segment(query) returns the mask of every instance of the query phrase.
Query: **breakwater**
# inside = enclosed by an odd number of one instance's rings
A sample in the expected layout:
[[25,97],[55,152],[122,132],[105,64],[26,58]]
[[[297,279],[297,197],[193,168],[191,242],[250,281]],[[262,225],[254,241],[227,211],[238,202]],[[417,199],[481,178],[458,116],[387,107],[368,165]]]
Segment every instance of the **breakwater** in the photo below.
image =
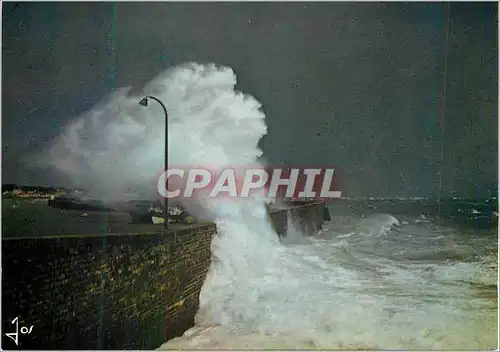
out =
[[[2,317],[3,331],[8,333],[16,327],[10,323],[17,316],[20,327],[33,326],[32,332],[28,335],[19,334],[18,349],[149,349],[156,348],[169,339],[180,335],[194,324],[194,316],[199,306],[199,294],[211,261],[210,245],[217,228],[212,224],[195,224],[164,233],[109,234],[80,236],[76,235],[2,239],[2,302],[3,312]],[[307,233],[314,233],[321,225],[324,213],[324,203],[315,203],[270,212],[270,218],[278,234],[285,235],[290,218]],[[16,349],[14,342],[3,334],[3,348]]]

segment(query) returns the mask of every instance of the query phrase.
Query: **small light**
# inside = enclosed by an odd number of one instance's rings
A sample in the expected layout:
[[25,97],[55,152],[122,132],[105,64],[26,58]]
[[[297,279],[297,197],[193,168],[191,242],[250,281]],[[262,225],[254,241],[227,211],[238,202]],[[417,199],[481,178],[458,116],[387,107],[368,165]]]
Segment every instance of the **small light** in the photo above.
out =
[[149,98],[145,97],[138,103],[141,105],[145,107],[149,106],[148,105],[148,99]]

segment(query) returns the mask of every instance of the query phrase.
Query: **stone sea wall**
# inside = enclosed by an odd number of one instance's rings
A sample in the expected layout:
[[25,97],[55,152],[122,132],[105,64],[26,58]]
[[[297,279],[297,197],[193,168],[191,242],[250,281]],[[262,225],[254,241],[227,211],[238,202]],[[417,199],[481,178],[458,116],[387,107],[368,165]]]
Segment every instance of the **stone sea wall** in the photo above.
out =
[[[169,339],[180,335],[194,324],[194,316],[199,306],[199,294],[210,264],[210,245],[217,228],[211,224],[190,226],[167,234],[111,234],[99,235],[2,239],[2,348],[8,349],[154,349]],[[306,231],[312,233],[321,227],[324,208],[323,204],[309,204],[269,213],[277,232],[285,235],[289,216]],[[10,321],[19,318],[19,327],[34,326],[29,335],[19,334],[19,347],[4,334],[16,331]]]
[[328,211],[324,203],[322,202],[313,202],[309,203],[296,203],[296,205],[288,209],[273,211],[270,212],[270,217],[275,229],[280,236],[285,236],[289,225],[291,225],[305,235],[314,235],[320,230],[325,219],[325,211]]

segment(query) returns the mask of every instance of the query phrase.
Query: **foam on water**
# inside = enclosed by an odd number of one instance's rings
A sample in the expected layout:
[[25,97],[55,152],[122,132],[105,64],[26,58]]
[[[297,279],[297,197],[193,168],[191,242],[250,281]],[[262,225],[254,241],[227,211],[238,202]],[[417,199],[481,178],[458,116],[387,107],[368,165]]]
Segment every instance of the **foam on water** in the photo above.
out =
[[[392,216],[385,214],[360,220],[348,229],[336,230],[333,222],[317,239],[306,238],[295,232],[291,244],[280,244],[268,221],[264,199],[256,198],[217,201],[206,199],[188,207],[217,222],[218,232],[212,243],[213,261],[200,295],[200,308],[196,318],[196,326],[184,336],[165,343],[164,348],[269,348],[273,347],[374,348],[492,348],[496,343],[494,331],[495,317],[488,313],[489,306],[478,313],[472,313],[473,302],[481,302],[469,284],[459,284],[477,276],[478,268],[475,263],[414,263],[378,253],[377,248],[386,248],[382,241],[390,241],[406,233],[390,231],[400,223]],[[154,190],[159,170],[163,169],[164,120],[161,108],[152,102],[146,110],[137,104],[144,94],[156,96],[167,104],[169,115],[169,160],[171,164],[209,165],[214,168],[255,163],[262,153],[256,144],[266,132],[264,117],[257,100],[233,91],[237,80],[231,69],[192,64],[165,72],[150,83],[141,95],[131,96],[129,90],[122,90],[68,126],[44,156],[44,161],[55,166],[78,184],[108,199],[116,199],[131,187],[145,194]]]
[[[210,311],[201,311],[197,318],[198,328],[188,337],[173,340],[163,346],[169,348],[249,348],[292,347],[400,349],[425,349],[494,348],[496,344],[496,306],[494,297],[482,297],[482,287],[495,284],[495,267],[485,273],[483,263],[469,263],[438,261],[409,261],[383,255],[383,250],[370,250],[384,244],[379,244],[380,233],[397,237],[400,233],[386,232],[388,222],[381,233],[379,223],[371,229],[367,228],[347,238],[332,232],[326,232],[319,238],[279,248],[275,257],[263,268],[253,262],[253,271],[259,275],[238,276],[236,271],[232,281],[233,288],[221,286],[215,290],[211,284],[213,277],[208,279],[202,296]],[[198,329],[202,326],[211,328],[200,333]],[[361,221],[357,225],[362,228],[366,221]],[[381,219],[375,216],[372,220],[376,223]]]

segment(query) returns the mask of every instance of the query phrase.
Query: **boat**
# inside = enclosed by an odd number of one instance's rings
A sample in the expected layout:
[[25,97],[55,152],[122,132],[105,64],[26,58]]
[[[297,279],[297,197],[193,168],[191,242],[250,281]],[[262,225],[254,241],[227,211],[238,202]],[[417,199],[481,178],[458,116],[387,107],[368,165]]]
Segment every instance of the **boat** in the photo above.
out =
[[156,225],[157,224],[163,224],[165,223],[165,219],[162,217],[157,216],[153,215],[151,217],[152,223]]
[[[192,224],[196,220],[182,207],[178,205],[176,206],[168,207],[167,219],[168,223]],[[148,213],[151,218],[151,222],[154,224],[164,224],[165,220],[164,213],[160,207],[150,207]]]

